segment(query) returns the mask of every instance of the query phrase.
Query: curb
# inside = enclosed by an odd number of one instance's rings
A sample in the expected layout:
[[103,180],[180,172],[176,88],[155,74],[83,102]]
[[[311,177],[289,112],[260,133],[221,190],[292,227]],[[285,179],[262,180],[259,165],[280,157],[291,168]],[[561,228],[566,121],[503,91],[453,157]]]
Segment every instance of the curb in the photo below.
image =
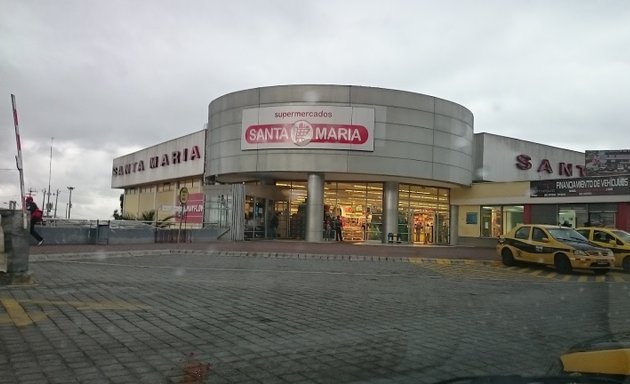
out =
[[163,255],[195,255],[237,257],[254,257],[284,259],[324,260],[349,261],[386,262],[396,262],[422,264],[459,265],[501,265],[500,261],[494,260],[451,259],[445,258],[378,256],[344,255],[315,254],[309,253],[256,252],[220,251],[186,250],[150,250],[115,252],[101,252],[53,254],[44,254],[32,255],[28,258],[30,262],[64,261],[73,260],[102,260],[127,257],[156,256]]
[[419,257],[417,258],[410,258],[410,263],[424,264],[429,264],[452,265],[483,265],[498,266],[502,265],[502,262],[498,260],[485,260],[463,259],[458,259],[436,258],[427,258]]

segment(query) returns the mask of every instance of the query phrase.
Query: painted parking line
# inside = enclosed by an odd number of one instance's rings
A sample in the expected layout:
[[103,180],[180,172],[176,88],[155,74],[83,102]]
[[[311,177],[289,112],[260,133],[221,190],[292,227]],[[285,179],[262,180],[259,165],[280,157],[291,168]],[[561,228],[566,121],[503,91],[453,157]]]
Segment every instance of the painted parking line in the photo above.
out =
[[96,311],[107,310],[117,311],[118,310],[128,311],[141,310],[147,310],[151,308],[150,306],[130,303],[123,301],[113,301],[91,302],[54,300],[35,300],[31,299],[17,300],[7,297],[0,298],[0,302],[6,313],[0,313],[0,326],[7,325],[12,325],[18,327],[25,327],[48,318],[47,312],[27,310],[21,304],[31,304],[43,306],[47,305],[54,306],[60,306],[69,305],[80,311],[88,311],[92,310]]
[[146,310],[152,307],[145,305],[133,304],[123,301],[111,301],[93,302],[71,301],[62,301],[40,300],[21,300],[22,303],[25,303],[41,305],[52,305],[56,306],[63,305],[69,305],[74,307],[78,310]]
[[6,311],[9,317],[14,324],[19,327],[32,324],[32,320],[26,313],[23,308],[16,300],[9,298],[4,298],[0,300]]
[[578,272],[574,274],[566,275],[557,273],[554,269],[537,266],[530,267],[524,266],[515,266],[507,267],[500,263],[456,260],[445,259],[441,261],[435,260],[431,261],[418,259],[412,259],[410,262],[436,272],[447,278],[452,278],[478,280],[523,281],[569,282],[586,283],[613,283],[630,282],[630,274],[626,274],[619,271],[612,271],[605,275],[596,275],[585,272]]
[[6,312],[6,314],[0,315],[0,325],[12,324],[18,327],[24,327],[32,324],[37,321],[43,320],[47,317],[45,313],[38,311],[27,313],[22,306],[17,300],[10,298],[0,298],[0,301]]

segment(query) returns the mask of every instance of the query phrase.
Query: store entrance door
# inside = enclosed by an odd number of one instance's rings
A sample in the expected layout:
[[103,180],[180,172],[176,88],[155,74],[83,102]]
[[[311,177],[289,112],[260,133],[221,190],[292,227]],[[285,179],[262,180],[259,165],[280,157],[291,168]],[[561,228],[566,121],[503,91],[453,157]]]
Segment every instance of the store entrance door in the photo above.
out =
[[411,243],[418,244],[432,244],[435,240],[435,224],[436,216],[433,210],[422,209],[424,210],[415,210],[411,219],[410,220],[410,225]]
[[439,212],[435,214],[434,229],[435,234],[434,236],[436,244],[445,245],[450,244],[450,235],[449,216],[448,212]]
[[256,239],[269,239],[286,238],[287,232],[288,200],[280,189],[274,186],[267,186],[255,185],[253,186],[246,186],[246,191],[244,205],[243,209],[245,222],[244,227],[244,238],[249,240]]

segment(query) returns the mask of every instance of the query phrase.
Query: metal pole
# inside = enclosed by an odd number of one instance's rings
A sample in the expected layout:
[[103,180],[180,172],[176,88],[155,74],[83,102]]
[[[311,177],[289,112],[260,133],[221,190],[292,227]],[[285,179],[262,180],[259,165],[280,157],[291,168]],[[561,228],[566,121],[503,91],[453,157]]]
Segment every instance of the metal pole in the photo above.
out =
[[50,208],[51,184],[51,177],[52,167],[53,147],[53,142],[54,138],[52,136],[51,138],[50,156],[49,165],[49,175],[48,186],[48,190],[47,197],[48,195],[47,203],[45,207],[48,216],[50,216]]
[[67,212],[67,218],[70,219],[70,215],[72,204],[71,197],[72,199],[72,192],[74,188],[75,187],[69,186],[67,188],[69,191],[68,207]]
[[22,210],[23,228],[26,230],[28,227],[27,212],[25,203],[24,186],[23,163],[22,158],[21,143],[19,131],[19,127],[15,95],[11,94],[12,107],[14,123],[16,140],[17,150],[16,162],[16,166],[19,172],[20,184],[20,191]]
[[181,204],[181,212],[179,226],[177,238],[177,243],[181,242],[180,241],[181,233],[182,222],[185,208],[183,203],[179,203]]
[[54,210],[54,214],[53,217],[56,218],[57,210],[58,199],[60,191],[58,188],[55,195],[56,195]]

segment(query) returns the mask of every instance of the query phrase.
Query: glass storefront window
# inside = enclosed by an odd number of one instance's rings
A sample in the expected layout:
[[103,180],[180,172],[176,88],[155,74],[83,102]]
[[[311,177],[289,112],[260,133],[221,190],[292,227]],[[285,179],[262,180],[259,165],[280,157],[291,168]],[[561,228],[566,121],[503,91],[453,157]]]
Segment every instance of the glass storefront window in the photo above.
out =
[[426,244],[435,243],[448,244],[449,240],[449,190],[422,186],[401,184],[399,188],[399,222],[398,229],[401,236],[401,241],[406,242]]
[[229,223],[228,221],[231,213],[232,205],[232,196],[229,194],[206,194],[205,209],[205,213],[207,222],[204,224],[211,226],[216,226],[221,228],[228,227]]
[[279,219],[279,225],[278,230],[281,237],[296,239],[304,239],[306,228],[306,209],[307,189],[306,182],[296,181],[282,181],[276,183],[276,186],[287,191],[289,198],[288,204],[277,203],[276,211],[281,212]]
[[265,203],[265,199],[247,195],[245,199],[244,211],[245,213],[245,238],[266,238]]
[[[343,236],[344,240],[381,240],[382,210],[382,185],[379,183],[348,183],[326,182],[324,189],[324,224],[328,221],[337,216],[341,216],[343,224]],[[329,233],[324,231],[324,238],[330,238]]]
[[574,228],[578,227],[582,223],[588,221],[588,210],[586,205],[560,205],[558,208],[558,217],[557,224],[565,226]]
[[480,229],[481,237],[497,237],[503,235],[508,232],[517,225],[523,223],[523,214],[524,210],[523,206],[482,206],[480,211],[481,213]]
[[482,206],[480,212],[481,210],[481,218],[480,222],[481,228],[481,237],[495,237],[499,236],[501,231],[502,223],[501,207],[489,206]]
[[606,203],[599,204],[588,204],[588,213],[586,221],[578,221],[578,226],[589,224],[592,226],[605,227],[612,228],[616,228],[616,221],[617,205],[614,203],[610,204]]
[[[343,238],[350,241],[373,240],[383,241],[382,225],[383,221],[382,199],[383,195],[383,183],[339,182],[324,182],[324,216],[322,222],[323,239],[335,240],[325,224],[340,215],[343,223]],[[401,242],[419,242],[449,244],[449,208],[450,198],[448,189],[401,184],[399,188],[399,216],[398,231]],[[287,190],[290,197],[289,202],[290,217],[288,219],[288,238],[303,239],[305,235],[307,190],[305,182],[277,181],[276,186]],[[419,237],[415,237],[417,230]]]
[[500,235],[506,234],[518,225],[524,223],[524,206],[503,206],[503,231]]

